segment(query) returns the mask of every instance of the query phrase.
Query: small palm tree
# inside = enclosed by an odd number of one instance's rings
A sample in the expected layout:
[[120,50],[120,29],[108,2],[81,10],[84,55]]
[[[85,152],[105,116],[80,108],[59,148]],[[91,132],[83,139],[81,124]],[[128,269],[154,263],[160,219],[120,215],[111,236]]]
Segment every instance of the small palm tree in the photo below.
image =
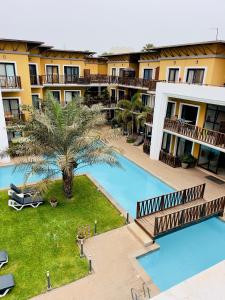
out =
[[92,165],[98,163],[106,163],[112,166],[119,166],[115,153],[113,148],[102,142],[99,134],[97,130],[99,124],[102,124],[104,117],[101,111],[102,107],[98,105],[87,107],[81,103],[81,98],[72,101],[63,107],[55,100],[49,92],[43,107],[43,111],[34,109],[30,111],[30,120],[24,128],[24,132],[28,137],[26,142],[20,146],[20,155],[24,156],[17,168],[26,173],[26,179],[33,174],[41,175],[45,181],[61,174],[63,182],[63,186],[64,192],[67,198],[71,198],[73,189],[74,173],[78,168],[88,165]]
[[122,125],[131,130],[131,134],[135,133],[134,132],[134,125],[136,117],[136,116],[144,110],[144,107],[141,101],[140,93],[135,93],[131,98],[131,100],[120,100],[117,105],[117,106],[120,110],[117,113],[117,119],[118,123],[122,124]]

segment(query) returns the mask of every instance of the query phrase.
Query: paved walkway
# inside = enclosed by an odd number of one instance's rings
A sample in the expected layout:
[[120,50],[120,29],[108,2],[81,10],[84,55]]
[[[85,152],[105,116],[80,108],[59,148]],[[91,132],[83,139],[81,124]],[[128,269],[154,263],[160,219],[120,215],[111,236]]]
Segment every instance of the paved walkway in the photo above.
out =
[[33,300],[64,300],[131,300],[131,287],[141,291],[144,280],[150,288],[153,296],[158,293],[157,287],[152,286],[150,279],[138,265],[134,258],[135,256],[145,252],[148,250],[156,248],[156,245],[153,245],[148,248],[143,247],[132,234],[128,230],[127,226],[111,231],[89,239],[85,243],[85,253],[92,256],[93,262],[94,273],[82,279],[33,298]]

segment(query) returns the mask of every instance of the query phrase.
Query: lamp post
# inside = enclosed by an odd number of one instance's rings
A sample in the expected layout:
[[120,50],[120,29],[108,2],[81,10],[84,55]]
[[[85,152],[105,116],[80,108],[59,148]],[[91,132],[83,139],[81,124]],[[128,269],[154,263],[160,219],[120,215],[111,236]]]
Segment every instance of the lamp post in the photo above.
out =
[[97,235],[97,220],[95,220],[94,225],[94,235]]
[[51,286],[50,275],[49,271],[46,272],[47,282],[47,291],[49,291],[53,288]]
[[92,263],[91,256],[89,256],[89,274],[93,273],[92,272]]
[[83,240],[81,240],[80,245],[80,258],[84,257],[83,244]]

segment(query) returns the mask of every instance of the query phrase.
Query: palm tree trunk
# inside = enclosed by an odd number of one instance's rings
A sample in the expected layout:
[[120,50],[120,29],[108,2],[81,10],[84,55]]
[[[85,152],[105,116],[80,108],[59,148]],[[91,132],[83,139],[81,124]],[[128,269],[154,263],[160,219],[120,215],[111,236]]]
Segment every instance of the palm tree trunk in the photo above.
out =
[[68,198],[72,198],[73,194],[73,182],[74,176],[73,172],[73,168],[72,166],[68,169],[70,170],[65,171],[65,170],[62,171],[63,187],[65,195]]

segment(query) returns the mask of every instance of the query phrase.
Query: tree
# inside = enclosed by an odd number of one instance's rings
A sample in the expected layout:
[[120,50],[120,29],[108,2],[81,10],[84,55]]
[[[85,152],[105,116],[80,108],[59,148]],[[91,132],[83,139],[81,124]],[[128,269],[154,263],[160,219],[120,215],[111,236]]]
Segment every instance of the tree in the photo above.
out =
[[149,49],[154,47],[155,46],[151,43],[147,43],[142,49],[142,51],[146,51],[151,50]]
[[97,130],[99,124],[103,124],[104,116],[101,111],[103,106],[97,105],[90,107],[85,106],[81,102],[81,97],[70,102],[66,106],[62,107],[58,102],[54,100],[50,92],[45,100],[44,111],[34,109],[30,111],[30,119],[24,128],[24,132],[28,137],[27,142],[22,144],[20,150],[20,154],[26,157],[21,159],[17,168],[26,173],[26,180],[30,176],[34,174],[42,175],[45,181],[61,174],[63,182],[63,189],[67,198],[72,198],[73,192],[74,172],[81,167],[98,163],[106,163],[112,166],[120,166],[112,147],[111,147],[101,141],[100,135]]
[[132,96],[130,101],[128,100],[119,100],[117,106],[119,109],[117,113],[117,119],[118,123],[123,125],[123,129],[130,130],[132,135],[134,131],[134,125],[136,118],[141,112],[145,110],[145,109],[141,101],[140,92],[136,93]]

